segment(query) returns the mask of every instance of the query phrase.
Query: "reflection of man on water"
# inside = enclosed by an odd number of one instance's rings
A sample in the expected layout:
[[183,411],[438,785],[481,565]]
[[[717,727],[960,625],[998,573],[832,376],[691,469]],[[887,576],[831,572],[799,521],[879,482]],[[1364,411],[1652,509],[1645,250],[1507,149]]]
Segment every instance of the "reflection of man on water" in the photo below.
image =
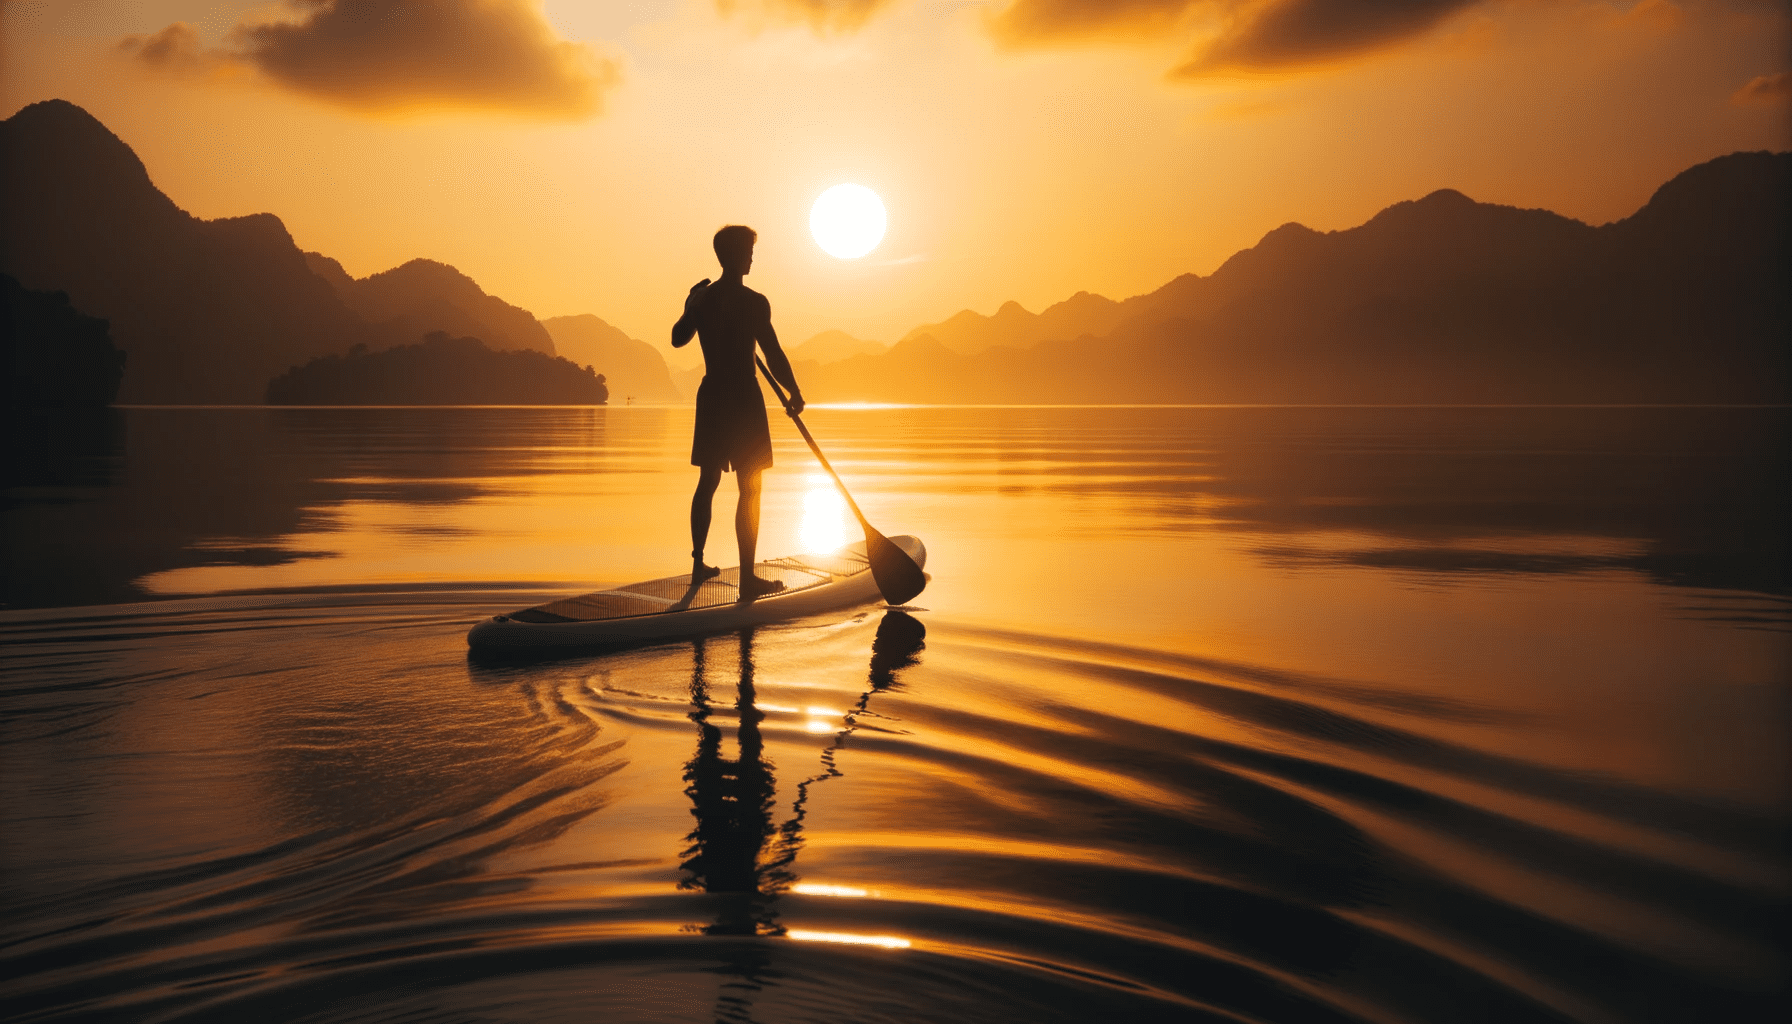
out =
[[775,796],[774,766],[766,759],[760,725],[765,714],[755,706],[752,630],[740,633],[737,703],[739,754],[733,761],[722,757],[722,730],[710,721],[711,705],[708,690],[706,641],[695,641],[691,698],[697,709],[690,716],[699,729],[696,754],[686,766],[685,778],[696,821],[681,867],[687,874],[678,887],[727,896],[719,905],[715,923],[702,929],[708,935],[782,934],[767,899],[790,884],[789,873],[761,864],[761,854],[774,829],[770,815]]
[[699,388],[691,461],[701,472],[691,506],[693,584],[715,576],[721,571],[703,562],[713,499],[724,471],[737,473],[738,499],[735,522],[741,569],[741,597],[750,598],[782,590],[782,582],[763,579],[753,573],[759,524],[761,474],[773,461],[763,394],[758,385],[754,366],[755,344],[764,350],[767,367],[788,390],[790,414],[800,414],[805,403],[771,324],[768,299],[742,282],[752,265],[756,233],[750,228],[733,224],[718,231],[712,244],[724,273],[713,285],[707,278],[691,288],[683,314],[672,329],[672,346],[681,347],[697,334],[705,360],[705,375]]
[[[678,887],[732,896],[718,906],[717,922],[702,929],[707,934],[755,935],[782,934],[771,900],[797,880],[791,868],[803,841],[801,836],[811,785],[842,774],[833,759],[853,732],[872,695],[899,686],[897,672],[912,665],[924,645],[925,627],[912,617],[892,609],[880,623],[873,643],[867,687],[847,714],[841,730],[821,755],[822,772],[798,783],[789,821],[775,829],[771,819],[776,783],[773,764],[767,759],[760,727],[765,715],[755,704],[753,629],[739,635],[738,732],[738,757],[732,761],[722,757],[723,730],[711,721],[712,707],[707,670],[709,643],[698,639],[693,646],[692,720],[698,727],[697,749],[684,774],[696,821],[681,868],[687,873]],[[767,846],[774,833],[779,840]]]

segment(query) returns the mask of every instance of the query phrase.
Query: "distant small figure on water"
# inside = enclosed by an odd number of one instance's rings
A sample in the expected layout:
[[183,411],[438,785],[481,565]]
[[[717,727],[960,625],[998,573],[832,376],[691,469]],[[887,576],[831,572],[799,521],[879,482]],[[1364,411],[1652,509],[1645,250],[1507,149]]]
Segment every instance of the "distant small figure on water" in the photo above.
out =
[[768,299],[744,285],[743,278],[751,269],[756,233],[748,227],[730,224],[717,232],[712,243],[723,273],[713,284],[706,278],[690,288],[683,314],[672,328],[672,346],[681,348],[697,334],[705,361],[705,375],[699,387],[691,462],[701,470],[691,507],[693,584],[718,575],[721,569],[704,564],[703,555],[711,521],[712,500],[724,471],[735,471],[739,494],[735,520],[741,570],[741,597],[750,599],[783,590],[783,583],[762,578],[753,573],[759,524],[761,473],[774,463],[765,404],[755,373],[755,344],[763,351],[768,369],[789,392],[788,412],[794,416],[804,409],[804,400],[771,323]]

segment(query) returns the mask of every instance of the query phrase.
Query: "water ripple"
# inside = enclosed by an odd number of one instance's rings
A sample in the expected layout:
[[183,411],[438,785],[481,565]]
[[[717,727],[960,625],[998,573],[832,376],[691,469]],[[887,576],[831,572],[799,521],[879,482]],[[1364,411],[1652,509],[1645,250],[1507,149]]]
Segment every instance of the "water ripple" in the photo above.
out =
[[521,666],[466,663],[454,642],[484,593],[268,597],[9,616],[0,624],[8,917],[0,927],[0,1006],[16,1021],[918,1020],[1533,1021],[1747,1020],[1771,1009],[1784,973],[1784,819],[1679,792],[1554,767],[1509,741],[1537,724],[1527,710],[1226,661],[995,630],[883,611],[677,644]]

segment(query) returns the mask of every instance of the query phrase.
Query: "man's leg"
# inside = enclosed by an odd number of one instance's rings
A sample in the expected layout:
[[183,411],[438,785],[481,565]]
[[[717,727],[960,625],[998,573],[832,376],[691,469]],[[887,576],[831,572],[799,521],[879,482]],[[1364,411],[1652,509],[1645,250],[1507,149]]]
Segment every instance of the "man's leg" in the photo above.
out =
[[748,598],[774,593],[785,588],[782,582],[762,579],[751,571],[756,559],[756,547],[760,521],[761,469],[737,471],[739,494],[735,523],[742,567],[741,584],[742,596]]
[[692,501],[690,514],[691,526],[693,567],[692,574],[693,582],[700,582],[719,573],[720,569],[707,566],[703,563],[702,557],[711,523],[713,497],[719,485],[722,472],[721,467],[707,466],[700,468],[700,475]]
[[760,520],[761,470],[737,470],[737,481],[739,492],[735,523],[741,565],[744,578],[756,561],[756,546]]

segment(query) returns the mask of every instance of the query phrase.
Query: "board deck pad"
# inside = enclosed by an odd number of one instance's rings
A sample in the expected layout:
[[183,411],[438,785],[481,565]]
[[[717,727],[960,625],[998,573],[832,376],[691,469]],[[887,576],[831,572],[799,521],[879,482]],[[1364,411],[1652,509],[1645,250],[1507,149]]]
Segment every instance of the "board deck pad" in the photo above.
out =
[[[530,623],[588,622],[690,610],[733,604],[740,600],[740,567],[723,568],[721,574],[693,588],[689,573],[559,600],[510,614],[509,618]],[[754,568],[759,577],[783,582],[786,588],[772,596],[780,596],[824,585],[869,571],[869,560],[850,551],[796,556],[757,562]]]

